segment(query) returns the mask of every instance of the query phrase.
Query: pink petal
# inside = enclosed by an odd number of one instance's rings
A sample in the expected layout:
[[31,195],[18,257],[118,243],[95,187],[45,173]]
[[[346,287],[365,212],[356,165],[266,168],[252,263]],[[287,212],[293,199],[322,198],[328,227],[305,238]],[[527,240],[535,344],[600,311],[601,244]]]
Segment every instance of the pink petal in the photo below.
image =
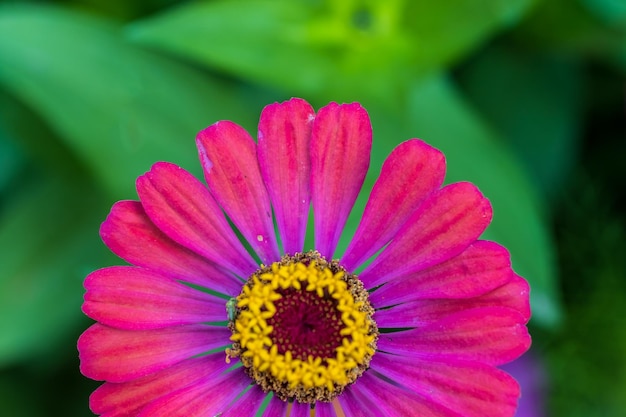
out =
[[443,405],[419,396],[413,392],[396,386],[378,377],[373,372],[368,371],[354,384],[349,388],[361,398],[368,398],[381,409],[378,415],[392,417],[467,417],[453,411]]
[[285,417],[287,414],[287,409],[288,405],[287,402],[281,400],[281,399],[274,395],[271,399],[268,405],[263,414],[263,417]]
[[265,107],[260,117],[257,150],[260,170],[270,197],[285,252],[292,254],[303,251],[304,241],[307,225],[310,202],[309,184],[310,180],[310,165],[309,146],[311,135],[311,128],[315,115],[313,108],[304,100],[295,98],[282,103],[275,103]]
[[117,255],[131,264],[146,268],[170,277],[206,287],[232,296],[237,295],[241,290],[241,281],[206,259],[173,241],[157,228],[150,220],[146,214],[140,202],[134,201],[120,201],[114,204],[109,215],[100,228],[100,234],[105,244]]
[[111,382],[126,382],[162,370],[191,357],[228,344],[231,332],[225,327],[214,327],[203,325],[186,325],[154,330],[134,331],[116,329],[99,324],[94,324],[81,335],[78,341],[78,347],[81,364],[81,372],[86,376],[95,380],[103,380]]
[[371,293],[370,301],[378,308],[387,306],[410,300],[425,298],[461,298],[477,296],[492,290],[510,280],[512,273],[509,253],[505,248],[495,243],[487,241],[476,241],[460,254],[445,262],[409,275],[393,279]]
[[422,358],[446,358],[460,360],[478,361],[493,365],[497,365],[509,362],[518,357],[530,347],[530,338],[525,324],[526,320],[519,312],[505,307],[485,307],[464,311],[446,316],[442,319],[411,330],[384,334],[379,338],[378,347],[381,351]]
[[311,415],[311,409],[310,404],[306,403],[300,403],[296,401],[294,401],[292,405],[292,409],[290,414],[289,417],[310,417]]
[[144,209],[153,223],[173,240],[216,263],[224,266],[245,278],[257,269],[256,264],[240,243],[218,206],[204,185],[186,171],[172,164],[161,162],[153,165],[152,169],[137,180],[137,190]]
[[379,352],[372,360],[371,369],[376,370],[386,377],[412,390],[422,397],[437,403],[442,404],[465,417],[512,417],[515,413],[520,392],[518,383],[508,374],[496,368],[482,364],[452,361],[448,360],[438,361],[430,359],[424,360],[413,357],[394,356]]
[[206,181],[211,192],[230,218],[260,257],[263,263],[268,264],[280,259],[276,240],[269,197],[260,174],[255,143],[248,133],[237,124],[227,121],[220,121],[199,132],[196,141]]
[[177,325],[227,320],[225,300],[191,288],[151,271],[135,267],[119,266],[100,269],[90,274],[86,279],[84,284],[87,291],[82,309],[86,315],[105,325],[128,330],[143,330],[167,327]]
[[219,374],[232,365],[226,364],[224,353],[220,352],[210,355],[186,360],[163,370],[146,376],[123,383],[103,383],[90,397],[90,407],[95,414],[103,414],[103,417],[119,417],[137,414],[140,409],[150,402],[156,399],[211,375]]
[[458,255],[477,239],[491,221],[492,213],[490,203],[472,183],[456,183],[447,186],[430,195],[406,223],[398,234],[372,263],[359,275],[366,287],[371,288],[396,277],[410,274],[438,264]]
[[476,308],[487,307],[505,307],[516,310],[523,315],[526,321],[529,317],[529,307],[528,286],[525,280],[517,276],[511,271],[510,275],[511,281],[488,293],[477,297],[457,299],[429,299],[417,300],[405,303],[389,308],[376,311],[375,319],[379,328],[391,328],[420,327],[434,321],[440,320],[449,315]]
[[253,385],[242,397],[238,398],[232,406],[221,414],[220,417],[226,417],[230,416],[234,417],[249,416],[255,416],[257,411],[268,394],[267,394],[257,385]]
[[[338,398],[339,401],[345,414],[346,415],[352,417],[377,417],[381,416],[381,413],[377,406],[368,395],[363,395],[362,390],[351,388],[354,386],[349,386]],[[358,380],[355,384],[359,384]]]
[[334,409],[333,404],[334,403],[322,402],[317,402],[315,406],[315,417],[337,417],[337,415]]
[[243,369],[239,368],[231,372],[224,373],[217,376],[210,376],[150,403],[140,412],[139,417],[170,417],[174,416],[197,417],[203,417],[219,415],[251,382],[250,377],[244,373]]
[[331,103],[319,110],[313,125],[311,144],[311,193],[315,222],[315,247],[326,259],[331,259],[343,228],[361,187],[368,169],[371,149],[372,134],[370,121],[366,111],[357,103],[339,105],[335,103]]
[[439,188],[442,184],[445,174],[445,161],[444,156],[441,152],[419,140],[409,140],[396,147],[383,164],[380,176],[374,186],[358,228],[342,260],[343,266],[348,270],[353,270],[379,250],[394,236],[427,195]]

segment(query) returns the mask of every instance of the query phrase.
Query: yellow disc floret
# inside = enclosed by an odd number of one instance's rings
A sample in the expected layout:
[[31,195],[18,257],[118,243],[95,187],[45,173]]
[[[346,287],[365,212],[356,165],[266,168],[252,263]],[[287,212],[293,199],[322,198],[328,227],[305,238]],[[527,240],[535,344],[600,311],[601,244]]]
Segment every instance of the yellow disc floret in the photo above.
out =
[[[291,257],[287,256],[268,267],[263,267],[249,279],[236,301],[237,311],[236,318],[231,324],[233,347],[229,353],[240,357],[250,376],[266,391],[272,391],[283,399],[296,399],[301,402],[329,401],[363,373],[375,351],[378,332],[375,323],[372,319],[373,310],[367,299],[367,293],[358,279],[353,275],[348,274],[336,262],[328,263],[316,251]],[[313,318],[307,318],[304,310],[312,312]]]

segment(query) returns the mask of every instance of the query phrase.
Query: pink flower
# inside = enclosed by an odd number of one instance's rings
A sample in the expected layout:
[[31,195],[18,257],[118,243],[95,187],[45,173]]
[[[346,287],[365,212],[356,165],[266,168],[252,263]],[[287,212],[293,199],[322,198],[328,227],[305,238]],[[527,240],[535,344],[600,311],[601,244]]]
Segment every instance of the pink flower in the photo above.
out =
[[[196,140],[208,188],[182,168],[160,161],[137,180],[138,201],[116,202],[100,231],[106,246],[133,266],[115,266],[95,271],[86,278],[83,311],[97,322],[78,339],[82,374],[104,382],[89,398],[92,412],[105,416],[252,416],[264,409],[263,416],[317,416],[514,416],[520,392],[516,380],[496,367],[519,357],[531,345],[526,325],[530,315],[527,282],[512,271],[509,254],[500,244],[478,239],[492,219],[490,202],[470,182],[442,186],[445,172],[444,154],[415,138],[401,144],[388,156],[370,196],[358,228],[345,252],[333,261],[337,243],[369,167],[372,133],[368,115],[359,104],[328,104],[317,113],[302,99],[268,105],[261,114],[257,143],[236,123],[221,121],[200,132]],[[310,205],[314,215],[314,250],[305,251],[304,245]]]

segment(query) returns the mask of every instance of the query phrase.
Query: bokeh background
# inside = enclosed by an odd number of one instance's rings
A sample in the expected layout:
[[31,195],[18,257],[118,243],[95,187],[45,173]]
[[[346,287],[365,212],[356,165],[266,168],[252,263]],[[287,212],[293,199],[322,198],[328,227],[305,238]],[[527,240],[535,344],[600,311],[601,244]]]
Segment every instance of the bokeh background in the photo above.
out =
[[98,229],[114,200],[136,198],[133,181],[159,159],[174,162],[200,175],[194,142],[196,132],[220,119],[235,120],[254,133],[262,106],[300,95],[318,108],[330,101],[360,101],[369,111],[375,132],[371,171],[342,242],[346,243],[384,158],[395,145],[416,136],[443,150],[448,159],[448,181],[473,180],[494,204],[495,218],[485,237],[504,243],[511,250],[514,268],[531,282],[534,315],[530,324],[534,342],[530,354],[507,367],[525,386],[519,416],[618,417],[626,415],[626,244],[625,236],[626,170],[626,0],[344,0],[235,0],[193,1],[62,0],[44,2],[0,1],[0,416],[89,416],[88,395],[98,384],[79,375],[75,340],[91,322],[81,314],[82,280],[92,270],[118,262],[99,240]]

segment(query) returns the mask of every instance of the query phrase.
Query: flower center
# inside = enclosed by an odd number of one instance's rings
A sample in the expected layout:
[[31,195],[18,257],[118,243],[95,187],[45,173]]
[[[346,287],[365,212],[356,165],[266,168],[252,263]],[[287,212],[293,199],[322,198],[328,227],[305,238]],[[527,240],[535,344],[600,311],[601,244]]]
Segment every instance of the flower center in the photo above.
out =
[[375,351],[378,329],[372,318],[374,311],[368,300],[368,294],[359,280],[340,266],[337,261],[328,262],[318,253],[314,251],[285,257],[268,267],[263,266],[251,276],[238,297],[227,304],[233,347],[227,350],[227,359],[239,356],[250,377],[267,392],[273,391],[280,399],[311,403],[317,401],[331,401],[366,370]]

